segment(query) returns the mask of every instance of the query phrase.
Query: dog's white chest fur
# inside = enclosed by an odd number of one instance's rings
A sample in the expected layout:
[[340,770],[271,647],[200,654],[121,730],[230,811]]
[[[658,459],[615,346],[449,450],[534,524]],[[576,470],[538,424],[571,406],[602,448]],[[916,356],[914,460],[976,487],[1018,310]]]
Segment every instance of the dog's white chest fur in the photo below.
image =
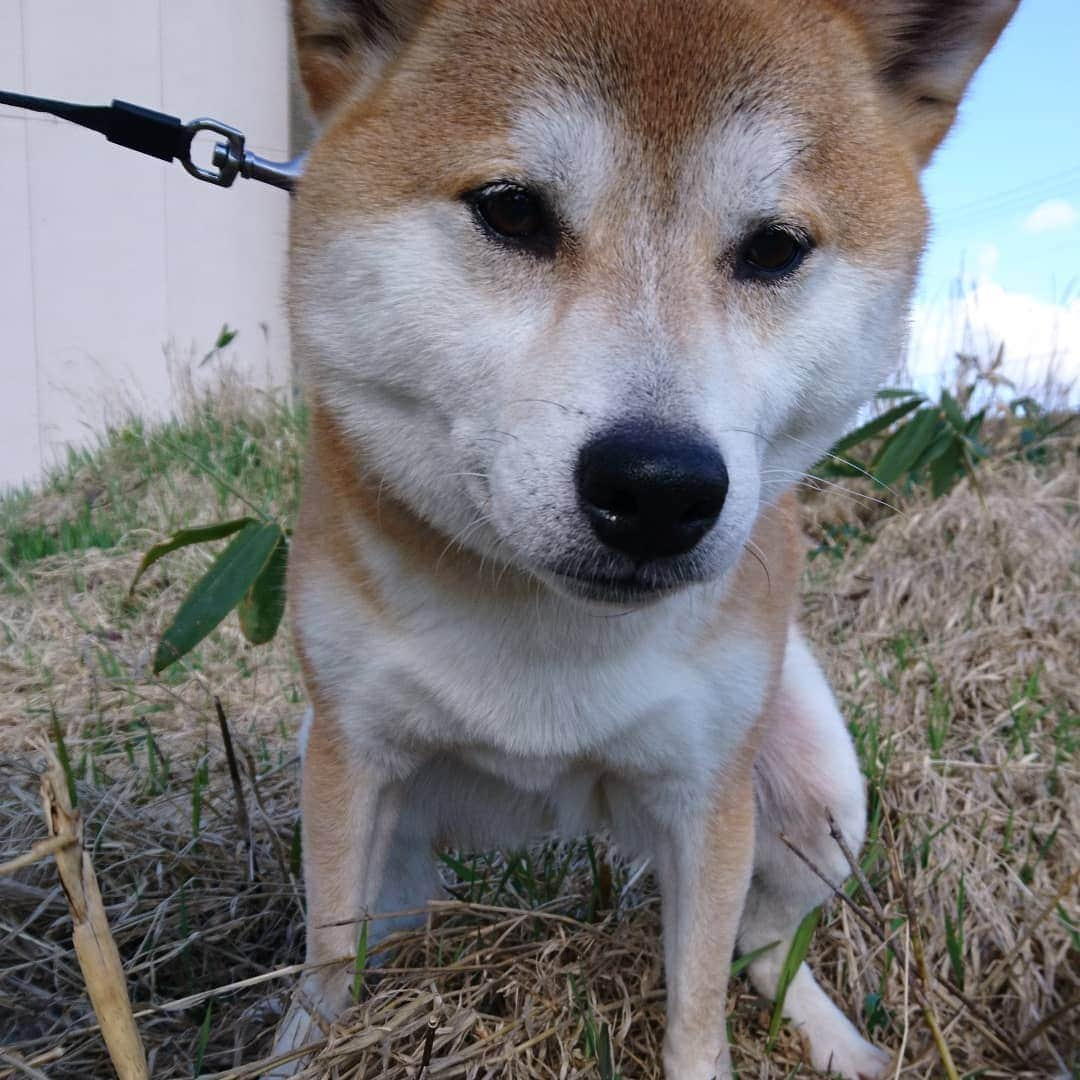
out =
[[[299,623],[305,640],[318,645],[328,692],[340,702],[342,726],[360,754],[392,747],[414,763],[428,755],[451,751],[465,763],[524,792],[551,791],[569,777],[623,776],[705,778],[738,744],[761,709],[767,680],[768,645],[739,621],[687,649],[704,631],[694,612],[710,610],[703,597],[690,592],[658,606],[647,620],[575,612],[557,619],[546,608],[561,601],[548,595],[525,599],[513,611],[453,604],[430,594],[414,607],[395,632],[378,629],[332,580],[326,578],[300,597]],[[347,713],[359,701],[366,702],[363,716]]]

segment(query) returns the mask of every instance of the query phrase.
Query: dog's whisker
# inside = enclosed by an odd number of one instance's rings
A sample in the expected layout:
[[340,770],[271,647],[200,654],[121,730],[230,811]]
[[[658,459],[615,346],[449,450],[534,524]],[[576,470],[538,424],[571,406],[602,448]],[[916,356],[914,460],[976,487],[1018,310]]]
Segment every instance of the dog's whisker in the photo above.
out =
[[520,442],[520,438],[512,433],[501,429],[491,428],[486,428],[477,433],[473,438],[481,438],[485,436],[497,436],[517,442]]
[[731,432],[751,435],[756,438],[760,439],[770,446],[774,445],[772,439],[760,431],[756,429],[734,426],[729,426],[717,429],[717,434],[721,434]]
[[435,563],[434,574],[438,574],[445,558],[454,548],[465,550],[464,543],[465,539],[485,523],[485,515],[478,515],[448,540]]
[[[881,481],[858,463],[826,450],[821,457],[857,471],[861,475],[878,486],[883,488],[896,498],[900,497],[898,492],[891,486]],[[818,452],[816,446],[807,441],[787,433],[782,433],[778,436]]]
[[888,501],[847,487],[842,484],[809,474],[796,471],[771,468],[762,471],[763,478],[776,473],[784,477],[781,481],[763,480],[762,487],[792,484],[809,491],[818,492],[828,489],[853,500],[882,506],[899,515],[905,515],[903,509]]
[[767,588],[771,592],[772,587],[771,576],[765,554],[759,546],[751,539],[747,539],[743,544],[743,548],[758,562],[765,574],[767,583]]
[[551,399],[535,397],[524,397],[511,400],[507,402],[505,407],[507,408],[520,404],[542,404],[552,406],[566,413],[572,413],[583,416],[588,416],[587,412],[580,408],[573,408],[563,403]]

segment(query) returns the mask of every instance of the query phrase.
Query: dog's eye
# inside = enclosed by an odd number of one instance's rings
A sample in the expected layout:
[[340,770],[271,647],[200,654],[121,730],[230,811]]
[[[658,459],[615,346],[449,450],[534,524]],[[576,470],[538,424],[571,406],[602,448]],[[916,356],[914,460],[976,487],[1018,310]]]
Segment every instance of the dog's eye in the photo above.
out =
[[769,224],[759,228],[745,241],[739,253],[737,270],[741,277],[764,280],[774,280],[785,277],[797,269],[811,249],[811,244],[808,238],[784,226]]
[[475,215],[488,232],[501,239],[538,252],[548,252],[553,248],[554,232],[548,211],[540,197],[523,187],[511,183],[501,182],[489,185],[467,196]]

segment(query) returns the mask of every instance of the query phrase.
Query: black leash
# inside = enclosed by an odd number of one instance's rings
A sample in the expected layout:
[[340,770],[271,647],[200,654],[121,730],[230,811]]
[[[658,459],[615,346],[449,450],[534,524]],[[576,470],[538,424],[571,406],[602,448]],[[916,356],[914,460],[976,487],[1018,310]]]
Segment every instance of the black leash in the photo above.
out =
[[[256,180],[289,191],[293,190],[303,171],[304,154],[288,162],[269,161],[245,149],[245,134],[215,119],[200,118],[184,124],[179,118],[116,99],[108,106],[82,105],[0,90],[0,104],[46,113],[101,133],[111,142],[170,163],[178,159],[187,172],[199,180],[229,188],[237,177]],[[210,166],[200,165],[191,158],[193,140],[201,131],[221,135],[226,141],[216,143]]]

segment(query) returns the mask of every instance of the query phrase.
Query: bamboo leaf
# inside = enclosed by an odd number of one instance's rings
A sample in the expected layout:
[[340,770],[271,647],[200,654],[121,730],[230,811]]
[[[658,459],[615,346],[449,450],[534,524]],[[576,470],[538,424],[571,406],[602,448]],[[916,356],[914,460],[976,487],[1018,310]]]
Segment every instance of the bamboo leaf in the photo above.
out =
[[946,390],[942,390],[940,401],[940,407],[945,417],[955,430],[961,433],[965,431],[967,422],[959,405],[953,396]]
[[129,589],[129,596],[133,593],[138,581],[151,566],[164,556],[183,547],[222,539],[239,531],[253,520],[250,516],[237,519],[178,531],[169,539],[150,548],[141,561]]
[[877,392],[876,397],[881,400],[902,399],[916,397],[921,400],[925,400],[924,396],[919,391],[908,388],[884,388]]
[[956,445],[960,441],[954,431],[942,422],[932,440],[924,448],[910,468],[911,473],[917,473],[941,457],[948,449],[950,445]]
[[286,602],[285,581],[288,558],[288,542],[283,533],[265,565],[238,606],[238,615],[241,628],[246,638],[251,644],[258,645],[267,643],[275,636],[283,615]]
[[866,468],[843,458],[825,458],[814,467],[813,471],[815,475],[823,477],[829,476],[838,477],[857,477],[867,475]]
[[890,409],[841,438],[832,448],[831,453],[839,455],[849,448],[856,446],[879,434],[923,404],[924,399],[920,397],[906,401]]
[[932,495],[936,499],[948,492],[964,471],[961,444],[954,439],[945,453],[931,464],[930,474]]
[[887,486],[892,484],[912,466],[934,437],[940,418],[937,408],[926,408],[895,433],[882,449],[874,465],[873,474],[878,481]]
[[154,659],[153,669],[156,674],[184,655],[214,629],[240,601],[264,568],[282,537],[282,529],[275,523],[261,523],[253,521],[245,525],[188,594],[160,641]]
[[984,408],[970,418],[966,423],[963,430],[966,435],[973,437],[979,433],[986,415],[986,409]]

